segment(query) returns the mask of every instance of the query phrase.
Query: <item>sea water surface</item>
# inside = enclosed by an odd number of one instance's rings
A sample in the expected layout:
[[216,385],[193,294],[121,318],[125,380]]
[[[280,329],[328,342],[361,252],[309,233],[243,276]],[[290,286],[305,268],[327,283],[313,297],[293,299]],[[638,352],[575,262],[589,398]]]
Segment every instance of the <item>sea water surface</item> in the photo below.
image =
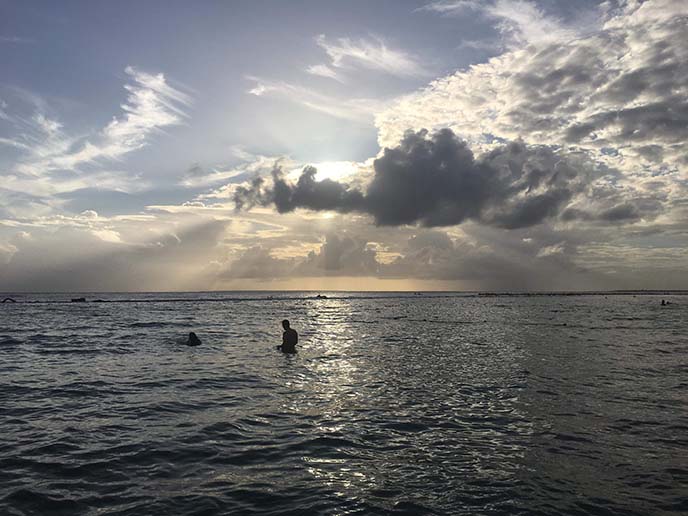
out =
[[[101,294],[26,294],[0,306],[0,514],[130,515],[211,514],[535,514],[656,515],[688,513],[688,296],[667,297],[673,304],[660,307],[660,297],[621,295],[511,297],[507,296],[329,293],[317,300],[313,293]],[[280,321],[286,316],[300,335],[299,354],[290,357],[274,349],[281,339]],[[195,349],[179,343],[193,330],[204,343]],[[70,303],[70,298],[83,296],[87,303]]]

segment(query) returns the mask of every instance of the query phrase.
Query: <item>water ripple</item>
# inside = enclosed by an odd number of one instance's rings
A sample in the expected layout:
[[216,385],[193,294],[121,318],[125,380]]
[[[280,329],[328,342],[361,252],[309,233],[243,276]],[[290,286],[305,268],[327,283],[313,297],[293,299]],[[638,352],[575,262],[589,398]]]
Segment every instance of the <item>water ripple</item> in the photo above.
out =
[[[478,514],[500,515],[613,514],[686,514],[688,473],[684,457],[688,444],[688,406],[685,398],[688,363],[687,315],[681,299],[672,299],[672,310],[661,310],[652,296],[565,296],[531,297],[462,295],[420,296],[328,293],[326,298],[313,299],[313,294],[99,294],[100,303],[70,304],[67,296],[25,296],[2,312],[0,328],[0,426],[0,514],[130,515],[153,514]],[[302,336],[297,356],[276,353],[282,318],[289,317]],[[189,331],[197,332],[204,345],[192,349],[180,344]]]

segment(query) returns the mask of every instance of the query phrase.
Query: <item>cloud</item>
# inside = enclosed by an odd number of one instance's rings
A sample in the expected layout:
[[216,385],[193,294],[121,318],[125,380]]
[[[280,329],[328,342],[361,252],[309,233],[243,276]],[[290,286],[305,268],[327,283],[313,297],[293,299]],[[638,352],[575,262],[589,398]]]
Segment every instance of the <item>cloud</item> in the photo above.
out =
[[[99,129],[79,136],[39,98],[32,102],[33,112],[18,114],[15,106],[0,101],[0,117],[21,132],[2,135],[3,163],[11,156],[0,190],[0,286],[5,289],[98,289],[102,290],[240,288],[316,285],[321,278],[338,280],[345,289],[349,278],[376,278],[413,288],[418,279],[446,287],[488,289],[640,288],[685,285],[688,207],[686,203],[688,44],[686,2],[663,0],[625,2],[600,14],[599,20],[585,30],[555,18],[529,1],[436,2],[423,9],[446,15],[478,15],[493,22],[502,35],[496,45],[504,54],[430,83],[426,88],[388,103],[321,94],[309,82],[303,86],[251,77],[251,95],[280,98],[342,120],[377,124],[382,151],[352,177],[283,160],[274,168],[275,157],[246,156],[245,163],[191,166],[172,190],[139,188],[143,179],[111,165],[150,143],[159,132],[184,122],[191,99],[161,76],[128,68],[124,108]],[[326,85],[318,76],[341,81],[362,70],[406,78],[423,75],[418,59],[373,38],[358,40],[318,37],[327,58],[307,70],[312,83]]]
[[311,109],[338,118],[367,124],[372,121],[375,113],[379,112],[383,104],[379,101],[368,99],[343,99],[320,93],[311,89],[281,81],[273,81],[252,76],[245,77],[256,83],[247,93],[257,96],[271,96],[284,99]]
[[212,283],[205,275],[208,262],[216,252],[227,223],[219,221],[206,221],[191,225],[174,233],[164,233],[143,244],[125,243],[120,232],[99,224],[88,214],[76,225],[59,227],[55,229],[37,229],[21,238],[15,237],[10,243],[11,258],[0,259],[0,291],[125,291],[170,290],[210,287]]
[[417,9],[418,12],[423,11],[433,12],[441,14],[452,15],[462,14],[468,11],[476,10],[480,9],[483,4],[477,0],[442,0],[431,2]]
[[[321,34],[316,39],[317,44],[326,52],[331,61],[331,66],[339,69],[356,68],[363,68],[382,72],[397,76],[422,76],[428,74],[423,66],[413,57],[407,53],[389,48],[382,38],[362,39],[355,41],[346,37],[329,40],[325,35]],[[333,72],[332,68],[325,65],[317,65],[313,67],[321,71],[327,70]]]
[[17,139],[15,139],[0,137],[0,145],[4,145],[12,147],[23,150],[30,150],[31,148],[29,145]]
[[354,276],[377,276],[380,266],[376,258],[376,253],[374,249],[368,246],[366,240],[345,235],[339,236],[335,234],[329,234],[318,252],[311,251],[305,260],[296,268],[295,273],[302,276],[326,276],[331,275]]
[[259,245],[252,246],[240,252],[218,276],[222,279],[269,279],[299,277],[356,276],[377,276],[381,266],[377,260],[375,250],[363,239],[330,233],[317,250],[310,251],[306,256],[296,257],[278,257],[270,250]]
[[127,102],[121,106],[125,114],[118,118],[114,118],[103,131],[103,142],[97,148],[96,154],[110,159],[115,159],[122,155],[138,149],[144,146],[149,135],[161,128],[182,123],[185,116],[183,108],[190,105],[191,99],[188,95],[172,87],[167,83],[164,74],[150,74],[128,66],[125,71],[133,80],[135,84],[128,84],[124,87],[129,93]]
[[[308,284],[308,278],[373,278],[384,281],[421,281],[420,285],[451,286],[468,289],[517,290],[595,289],[620,287],[615,277],[600,273],[590,257],[581,255],[579,241],[570,237],[563,241],[562,234],[546,226],[508,230],[468,222],[461,230],[442,231],[422,228],[401,228],[394,232],[372,226],[361,230],[355,222],[345,218],[338,221],[337,229],[327,232],[318,245],[307,253],[283,254],[290,237],[300,241],[299,226],[294,226],[283,236],[263,239],[260,245],[248,245],[214,271],[220,285],[228,285],[237,280],[245,280],[241,285],[261,284],[264,288],[289,281],[291,287]],[[616,264],[620,269],[631,270],[632,264],[617,259]],[[589,258],[593,267],[583,267],[576,261]]]
[[46,215],[55,209],[57,203],[52,199],[46,198],[28,193],[0,187],[0,221],[4,219],[16,219],[29,218]]
[[635,221],[641,218],[641,214],[637,206],[629,202],[626,202],[601,211],[597,213],[592,213],[574,208],[567,209],[562,215],[562,219],[566,221],[582,220],[587,221],[600,221],[609,223]]
[[40,112],[35,112],[31,120],[37,136],[32,138],[23,136],[23,141],[18,137],[13,140],[15,146],[27,151],[14,167],[16,173],[34,177],[61,170],[76,171],[81,166],[104,160],[115,161],[120,159],[125,155],[145,146],[152,135],[166,127],[181,124],[185,116],[182,108],[189,106],[191,99],[188,95],[170,86],[167,82],[163,74],[150,74],[128,66],[125,71],[131,82],[123,86],[128,93],[126,102],[121,105],[122,114],[113,118],[103,129],[86,138],[71,136],[65,133],[62,124]]
[[321,64],[317,65],[313,65],[309,66],[306,70],[308,74],[319,76],[336,80],[336,81],[344,83],[346,81],[334,69],[327,65]]
[[277,158],[258,155],[253,155],[234,167],[215,167],[211,171],[207,171],[198,165],[195,165],[188,169],[179,184],[188,188],[204,187],[216,185],[220,183],[235,182],[245,180],[248,176],[253,175],[272,168]]
[[7,265],[11,261],[13,256],[16,252],[16,247],[12,245],[8,244],[0,244],[0,267]]
[[485,290],[553,290],[564,288],[599,288],[603,285],[608,286],[598,274],[578,267],[570,258],[576,251],[570,246],[549,242],[549,236],[534,234],[536,238],[524,240],[521,232],[510,232],[499,229],[475,226],[471,231],[472,235],[465,235],[461,238],[453,239],[446,233],[434,230],[423,230],[409,238],[396,259],[382,268],[381,273],[384,277],[409,277],[450,281],[461,281]]
[[473,0],[442,0],[429,3],[417,10],[433,12],[447,16],[462,16],[469,12],[477,12],[497,22],[497,27],[510,45],[535,44],[557,41],[575,36],[576,32],[573,28],[565,26],[559,19],[548,15],[534,2],[523,0],[499,0],[478,2]]
[[241,252],[237,258],[230,263],[231,264],[217,274],[220,279],[256,279],[279,278],[288,277],[292,276],[296,263],[295,259],[279,258],[273,257],[268,250],[258,245],[254,245]]
[[[363,203],[363,195],[358,191],[331,179],[325,179],[321,181],[315,181],[317,170],[313,167],[306,166],[294,186],[290,185],[280,174],[277,170],[273,172],[273,186],[269,202],[273,202],[278,212],[285,213],[303,207],[314,210],[328,210],[335,206],[337,210],[343,213],[360,210]],[[265,205],[265,198],[260,202]]]
[[15,36],[0,36],[0,42],[5,43],[13,43],[17,44],[28,43],[32,43],[36,40],[30,39],[32,38],[27,38]]
[[6,110],[8,106],[7,102],[0,98],[0,120],[10,121],[11,117],[7,114]]
[[381,156],[374,161],[374,175],[365,191],[330,179],[315,181],[316,168],[306,166],[296,183],[292,184],[283,177],[279,169],[274,170],[272,185],[260,177],[235,191],[234,199],[237,209],[274,205],[278,212],[285,213],[301,208],[318,211],[330,210],[342,213],[359,212],[371,215],[376,224],[391,226],[418,223],[425,226],[449,226],[472,220],[510,229],[531,226],[558,215],[575,196],[584,193],[596,172],[582,159],[571,156],[567,158],[543,146],[529,146],[516,142],[495,149],[477,159],[465,142],[457,138],[451,130],[445,129],[428,136],[427,131],[407,132],[399,146],[385,149]]
[[[170,86],[163,74],[150,74],[127,66],[125,72],[130,81],[124,87],[128,94],[121,107],[122,112],[101,129],[84,136],[71,134],[60,121],[46,113],[51,111],[47,101],[29,92],[17,90],[17,97],[21,102],[17,103],[9,120],[17,132],[13,137],[0,139],[0,145],[13,147],[14,155],[6,158],[3,165],[3,186],[0,197],[4,202],[4,214],[9,217],[27,218],[45,215],[45,209],[58,210],[66,205],[64,194],[71,193],[77,197],[84,191],[102,192],[108,190],[119,196],[149,188],[150,184],[138,174],[112,167],[112,163],[121,161],[126,155],[146,146],[155,134],[171,126],[183,123],[186,116],[182,110],[192,102],[188,95]],[[33,199],[25,203],[23,193],[30,192]],[[27,103],[32,111],[29,115],[25,113]],[[1,106],[8,108],[4,101]]]
[[650,0],[646,2],[629,2],[601,17],[599,28],[584,36],[570,37],[559,32],[553,41],[542,41],[536,46],[515,48],[486,62],[437,80],[421,91],[401,98],[376,117],[380,146],[396,145],[407,129],[450,127],[456,133],[482,149],[488,149],[501,141],[520,139],[527,143],[572,146],[587,152],[592,159],[616,168],[631,178],[655,172],[685,172],[688,139],[688,4],[671,0]]

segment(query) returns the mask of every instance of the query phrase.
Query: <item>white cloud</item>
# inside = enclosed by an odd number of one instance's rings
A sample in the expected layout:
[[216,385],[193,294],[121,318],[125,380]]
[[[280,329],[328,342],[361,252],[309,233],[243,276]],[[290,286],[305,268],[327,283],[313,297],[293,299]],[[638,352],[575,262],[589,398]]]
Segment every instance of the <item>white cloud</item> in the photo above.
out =
[[245,78],[256,82],[255,86],[247,92],[257,96],[272,96],[285,99],[308,108],[337,118],[367,123],[371,122],[375,113],[381,109],[384,103],[371,99],[347,99],[334,97],[300,86],[281,81],[273,81],[251,76]]
[[5,243],[0,240],[0,289],[11,291],[53,290],[58,291],[83,290],[113,291],[170,290],[212,286],[204,276],[204,270],[211,260],[221,258],[219,245],[227,223],[207,219],[165,220],[161,217],[154,221],[93,221],[77,218],[57,220],[54,226],[46,225],[32,229],[31,238],[20,237],[16,234]]
[[418,10],[428,11],[447,16],[462,16],[471,11],[480,13],[488,18],[497,22],[497,27],[510,44],[537,44],[574,36],[576,31],[571,27],[565,26],[559,19],[549,16],[534,2],[526,0],[496,0],[479,2],[471,0],[440,0],[427,4]]
[[307,73],[314,75],[332,79],[344,83],[345,81],[334,69],[327,65],[321,64],[317,65],[311,65],[306,69]]
[[[676,175],[686,169],[685,105],[687,96],[685,2],[658,0],[631,4],[600,19],[604,27],[584,38],[526,1],[473,1],[435,3],[426,8],[442,14],[471,9],[496,22],[509,51],[484,63],[441,79],[389,105],[367,99],[347,100],[283,82],[254,78],[250,94],[283,99],[341,119],[369,122],[376,112],[381,144],[393,147],[406,129],[451,127],[479,153],[514,140],[545,146],[560,171],[563,156],[579,158],[574,164],[595,162],[601,175],[572,199],[571,219],[556,216],[531,227],[506,230],[469,222],[438,232],[415,226],[375,227],[365,215],[297,212],[277,216],[273,209],[263,208],[238,215],[229,199],[239,180],[270,173],[276,158],[236,151],[243,163],[194,168],[180,181],[182,186],[209,190],[182,204],[150,206],[145,215],[109,217],[104,206],[72,216],[55,216],[62,200],[53,194],[95,185],[124,190],[141,181],[121,171],[92,170],[104,160],[117,160],[149,143],[158,131],[182,123],[190,98],[168,85],[164,77],[128,69],[128,96],[121,113],[101,129],[84,136],[76,136],[37,104],[28,136],[12,135],[0,141],[14,153],[23,152],[32,178],[13,170],[4,176],[0,191],[0,273],[0,281],[8,287],[112,289],[206,288],[235,286],[234,279],[244,278],[249,289],[270,277],[296,278],[294,285],[302,289],[306,279],[322,275],[334,277],[422,278],[440,282],[466,281],[478,288],[587,288],[616,287],[611,272],[632,286],[685,285],[685,207],[686,190]],[[418,61],[377,41],[328,40],[320,40],[331,61],[308,68],[308,73],[343,81],[348,70],[364,68],[409,77]],[[348,183],[370,179],[372,172],[349,175],[350,163],[321,163],[319,177]],[[71,163],[75,174],[57,176],[57,168]],[[21,228],[31,230],[33,238],[11,238]],[[544,160],[523,168],[536,177]],[[564,172],[584,175],[586,167],[570,166]],[[519,169],[518,161],[504,159],[501,166]],[[285,171],[304,165],[283,160]],[[662,237],[669,243],[662,249],[653,247]],[[637,275],[638,263],[649,274]]]
[[349,38],[338,38],[330,41],[325,35],[319,35],[316,39],[317,44],[330,56],[331,66],[338,68],[365,68],[384,72],[398,76],[420,76],[428,74],[423,66],[412,56],[402,51],[389,48],[385,42],[380,38],[353,40]]
[[560,20],[548,16],[532,2],[523,0],[498,0],[493,5],[489,5],[484,8],[487,15],[500,21],[499,28],[506,35],[518,43],[545,43],[575,36],[575,31],[563,25]]
[[235,148],[233,153],[241,162],[235,166],[229,167],[217,167],[207,171],[198,166],[192,167],[185,175],[180,182],[180,185],[188,188],[192,188],[217,185],[223,182],[231,182],[237,178],[256,174],[269,172],[280,159],[279,157],[256,155],[245,151],[239,148]]
[[114,243],[123,243],[121,237],[119,233],[115,231],[107,229],[98,229],[90,231],[92,234],[101,240],[105,242]]
[[556,255],[560,255],[564,254],[565,248],[564,243],[560,243],[549,246],[546,246],[542,248],[537,252],[536,257],[544,257]]
[[163,74],[151,74],[129,67],[125,71],[130,81],[124,86],[128,93],[126,100],[121,106],[122,112],[101,129],[86,135],[71,134],[62,123],[46,113],[52,112],[48,101],[24,90],[17,89],[16,96],[30,106],[32,113],[27,115],[21,111],[22,103],[15,106],[17,113],[8,118],[17,132],[9,137],[0,138],[0,146],[9,146],[15,150],[15,156],[6,158],[2,173],[2,182],[0,216],[19,218],[25,220],[45,215],[64,206],[66,201],[58,195],[68,192],[88,188],[106,189],[129,193],[147,188],[151,185],[136,173],[107,166],[109,162],[122,160],[126,155],[147,145],[155,134],[168,127],[182,123],[185,117],[183,110],[191,101],[189,96],[169,85]]
[[49,136],[57,135],[63,126],[58,121],[47,118],[44,114],[40,113],[35,113],[32,119],[36,126],[44,133]]
[[8,109],[8,104],[2,99],[0,99],[0,119],[3,120],[9,121],[11,119],[9,115],[6,112],[7,107]]
[[17,247],[13,245],[8,243],[4,243],[0,242],[0,266],[9,264],[17,250]]
[[418,11],[424,11],[435,12],[440,14],[455,15],[461,14],[467,11],[480,9],[482,4],[476,0],[439,0],[437,1],[431,2],[415,10]]
[[15,170],[20,173],[33,176],[39,176],[55,170],[75,170],[81,166],[103,160],[118,160],[127,154],[145,146],[152,134],[166,127],[181,124],[185,116],[182,109],[190,104],[191,98],[186,94],[168,85],[163,74],[150,74],[127,66],[125,71],[131,81],[123,87],[128,91],[127,101],[121,106],[123,113],[113,118],[109,124],[100,131],[85,139],[68,135],[64,132],[62,124],[37,111],[32,118],[34,127],[42,137],[38,139],[13,140],[16,147],[28,150],[28,156],[24,158],[15,166]]
[[23,150],[30,150],[31,148],[29,145],[23,142],[16,139],[6,138],[0,137],[0,145],[4,145],[12,147]]
[[556,41],[513,49],[486,62],[437,80],[421,91],[405,96],[376,117],[381,146],[395,146],[407,129],[448,127],[480,149],[488,150],[501,141],[521,139],[527,143],[573,147],[590,154],[598,163],[621,170],[632,176],[645,177],[653,173],[686,173],[685,155],[688,151],[688,66],[688,3],[669,0],[652,0],[613,12],[597,31],[583,37],[560,36]]
[[92,210],[85,210],[80,213],[80,217],[87,219],[89,219],[94,220],[98,218],[98,214],[96,211]]
[[15,36],[0,36],[0,42],[7,43],[33,43],[34,41],[33,39]]

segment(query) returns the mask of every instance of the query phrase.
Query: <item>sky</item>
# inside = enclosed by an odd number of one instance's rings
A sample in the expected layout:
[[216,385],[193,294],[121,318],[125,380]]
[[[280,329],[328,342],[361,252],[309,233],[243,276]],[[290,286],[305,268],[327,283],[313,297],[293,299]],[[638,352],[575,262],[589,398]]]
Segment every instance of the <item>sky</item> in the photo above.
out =
[[220,1],[0,1],[0,291],[353,290],[460,290],[527,291],[632,289],[688,289],[688,5],[685,0],[538,0]]

